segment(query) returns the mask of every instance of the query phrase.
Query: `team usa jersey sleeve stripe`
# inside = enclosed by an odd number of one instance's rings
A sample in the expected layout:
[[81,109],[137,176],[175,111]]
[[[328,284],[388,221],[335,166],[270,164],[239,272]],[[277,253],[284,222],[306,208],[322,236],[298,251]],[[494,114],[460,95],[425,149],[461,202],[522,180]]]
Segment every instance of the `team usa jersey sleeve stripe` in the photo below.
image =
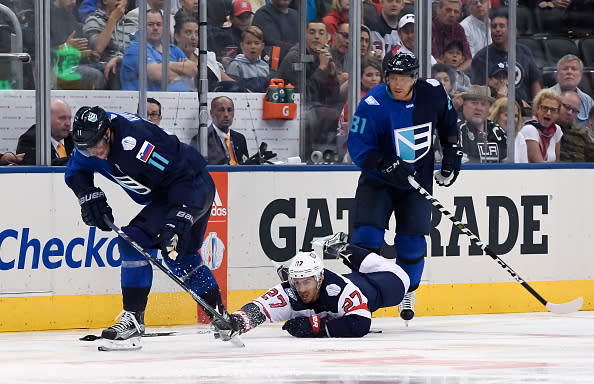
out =
[[290,299],[287,290],[291,287],[284,287],[284,284],[278,284],[256,299],[252,302],[260,307],[268,319],[272,322],[284,321],[296,317],[290,303]]

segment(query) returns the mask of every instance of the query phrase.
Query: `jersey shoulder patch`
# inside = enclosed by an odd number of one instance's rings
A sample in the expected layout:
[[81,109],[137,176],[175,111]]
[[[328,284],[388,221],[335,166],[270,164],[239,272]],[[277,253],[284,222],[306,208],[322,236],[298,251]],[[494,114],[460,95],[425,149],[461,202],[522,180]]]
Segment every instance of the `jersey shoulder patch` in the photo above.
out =
[[437,79],[429,78],[430,79],[426,79],[426,82],[430,84],[435,87],[440,86],[441,84]]
[[326,292],[328,295],[329,296],[338,296],[342,290],[343,289],[336,284],[328,284],[330,285],[326,286]]
[[368,96],[363,100],[369,105],[380,105],[378,101],[372,96]]
[[124,138],[121,143],[122,143],[123,150],[126,151],[133,150],[137,143],[135,138],[131,136],[128,136]]

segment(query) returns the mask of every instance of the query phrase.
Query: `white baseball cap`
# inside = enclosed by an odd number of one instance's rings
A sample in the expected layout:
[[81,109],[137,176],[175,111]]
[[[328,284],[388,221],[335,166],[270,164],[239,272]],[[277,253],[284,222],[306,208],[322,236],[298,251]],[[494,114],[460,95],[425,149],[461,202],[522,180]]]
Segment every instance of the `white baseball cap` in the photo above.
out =
[[415,18],[414,14],[407,14],[403,16],[402,16],[399,21],[398,24],[398,30],[407,24],[412,23],[414,24],[415,22]]

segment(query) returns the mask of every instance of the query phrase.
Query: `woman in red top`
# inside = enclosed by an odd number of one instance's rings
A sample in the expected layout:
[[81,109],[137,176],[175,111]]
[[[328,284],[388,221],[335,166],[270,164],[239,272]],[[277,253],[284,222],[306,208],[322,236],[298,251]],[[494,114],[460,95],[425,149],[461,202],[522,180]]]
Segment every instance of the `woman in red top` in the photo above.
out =
[[349,16],[350,0],[332,0],[332,8],[322,20],[326,26],[329,36],[333,36],[337,29],[338,25],[345,23],[349,21]]

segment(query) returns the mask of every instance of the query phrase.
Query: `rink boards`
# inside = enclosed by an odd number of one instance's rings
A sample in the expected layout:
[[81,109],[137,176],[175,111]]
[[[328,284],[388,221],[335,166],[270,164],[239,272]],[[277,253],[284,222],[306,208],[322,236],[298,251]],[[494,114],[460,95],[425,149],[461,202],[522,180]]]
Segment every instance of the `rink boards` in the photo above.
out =
[[[114,234],[87,227],[81,220],[77,200],[63,182],[63,168],[1,168],[0,178],[2,187],[0,231],[0,331],[104,327],[121,311],[118,246]],[[551,302],[565,302],[583,295],[586,309],[594,309],[594,262],[589,251],[594,229],[590,222],[594,214],[590,199],[594,169],[557,166],[525,169],[511,165],[482,170],[466,168],[452,188],[435,187],[434,195],[497,253],[524,279]],[[209,265],[217,267],[215,273],[221,285],[226,286],[230,311],[235,309],[279,282],[271,261],[286,262],[298,249],[306,249],[313,238],[339,231],[348,231],[358,174],[354,167],[303,167],[280,167],[222,167],[216,171],[217,197],[213,206],[206,252]],[[469,238],[455,230],[446,218],[435,215],[421,287],[418,292],[417,315],[523,312],[544,310],[540,304],[491,258],[481,255],[480,248],[470,245]],[[196,304],[156,270],[147,315],[148,325],[189,324],[197,322]],[[117,186],[97,175],[96,183],[104,189],[118,225],[124,225],[141,209]],[[326,260],[327,267],[345,273],[347,269],[335,260]],[[393,220],[385,238],[387,246],[393,244]],[[376,315],[395,315],[394,309],[380,311]]]

